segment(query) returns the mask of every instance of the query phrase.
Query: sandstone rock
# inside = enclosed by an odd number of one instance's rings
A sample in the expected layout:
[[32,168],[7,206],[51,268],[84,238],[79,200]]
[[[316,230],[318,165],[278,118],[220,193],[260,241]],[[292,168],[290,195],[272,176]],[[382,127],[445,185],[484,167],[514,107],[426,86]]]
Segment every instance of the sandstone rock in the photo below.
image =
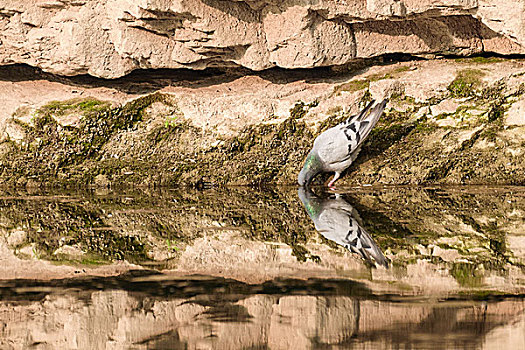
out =
[[33,243],[19,249],[18,252],[22,257],[25,257],[33,259],[37,259],[37,254],[36,256],[35,251],[36,253],[35,244]]
[[522,332],[525,327],[525,315],[523,314],[514,318],[512,323],[502,327],[499,327],[495,329],[490,331],[485,337],[485,341],[483,345],[482,349],[507,348],[525,348],[525,338],[518,336],[519,332]]
[[[512,41],[520,45],[525,44],[525,29],[523,19],[521,15],[525,10],[525,2],[521,0],[478,0],[478,7],[475,16],[481,20],[490,30],[503,35],[508,38],[512,38]],[[501,46],[493,49],[504,52],[507,48]],[[492,51],[492,46],[487,51]]]
[[3,141],[7,140],[16,141],[21,141],[26,137],[26,133],[25,132],[21,126],[11,121],[7,121],[5,124],[4,129],[2,135],[0,135],[0,139]]
[[443,249],[438,246],[434,246],[436,247],[433,247],[432,256],[439,257],[443,259],[445,261],[451,262],[455,261],[460,258],[460,255],[458,251],[453,249]]
[[262,70],[273,67],[298,68],[343,65],[357,58],[371,57],[389,53],[430,54],[455,54],[464,55],[488,51],[506,54],[524,52],[525,37],[523,19],[513,14],[523,8],[522,1],[476,0],[427,0],[423,1],[365,0],[342,2],[323,0],[314,3],[289,0],[278,4],[271,1],[246,1],[194,0],[171,2],[156,0],[134,2],[123,0],[87,1],[49,1],[27,2],[0,0],[0,65],[24,63],[61,75],[87,74],[107,78],[120,77],[136,69],[157,68],[179,68],[202,69],[209,67],[241,66],[254,70]]
[[73,259],[78,258],[85,254],[78,246],[64,245],[57,249],[53,252],[53,255],[63,255]]
[[508,241],[509,249],[511,249],[515,257],[521,261],[521,262],[525,261],[525,236],[523,235],[509,235],[508,237]]
[[[127,290],[76,291],[68,294],[49,290],[44,300],[27,300],[22,303],[4,299],[0,304],[3,326],[0,347],[10,349],[25,349],[35,342],[45,349],[71,349],[78,348],[101,349],[128,349],[175,348],[202,349],[236,349],[251,348],[296,349],[337,346],[351,338],[354,343],[360,342],[373,349],[380,348],[388,349],[414,343],[421,347],[424,337],[436,336],[447,339],[439,344],[453,348],[457,331],[467,321],[475,326],[467,329],[461,334],[461,342],[487,341],[483,348],[492,349],[506,343],[505,349],[523,343],[522,335],[524,302],[517,300],[505,300],[493,302],[472,302],[466,307],[448,302],[427,302],[411,303],[402,297],[395,301],[381,301],[343,296],[312,296],[308,295],[286,296],[256,294],[243,296],[240,300],[220,300],[220,304],[213,298],[205,303],[198,299],[173,296],[152,297],[146,293]],[[401,324],[403,337],[398,336]],[[433,344],[433,337],[424,344]],[[444,330],[439,334],[435,334],[435,329]],[[21,287],[19,293],[25,292]]]
[[442,114],[451,114],[455,113],[460,104],[457,101],[449,99],[446,99],[438,104],[430,107],[431,113],[434,117],[438,116]]
[[[483,70],[483,84],[488,88],[504,83],[511,77],[522,77],[525,67],[521,60],[509,59],[442,59],[435,61],[416,61],[367,67],[361,71],[342,69],[337,74],[326,70],[304,71],[272,70],[254,74],[233,70],[224,75],[212,76],[190,72],[195,78],[180,79],[179,72],[143,72],[112,82],[87,77],[61,78],[42,73],[4,78],[10,67],[0,67],[0,90],[8,109],[0,111],[0,124],[13,119],[11,113],[22,105],[34,110],[48,106],[51,101],[72,99],[72,85],[81,82],[84,95],[117,104],[134,99],[138,93],[146,94],[156,90],[171,101],[169,105],[158,102],[146,110],[145,119],[132,128],[120,130],[109,138],[93,159],[82,160],[74,172],[65,167],[58,174],[59,181],[89,181],[84,177],[86,165],[95,174],[105,173],[113,184],[129,182],[152,186],[176,174],[180,183],[201,180],[221,182],[228,170],[231,183],[245,184],[252,179],[239,171],[251,163],[258,171],[272,167],[281,170],[270,178],[279,183],[296,183],[297,165],[303,161],[302,148],[293,149],[285,158],[280,158],[279,150],[263,160],[258,158],[263,150],[255,152],[239,161],[240,166],[231,168],[222,162],[212,173],[205,167],[194,167],[199,161],[207,162],[229,145],[229,140],[239,135],[246,126],[253,126],[256,131],[262,123],[272,132],[289,117],[295,104],[301,101],[307,114],[297,122],[304,122],[314,136],[329,116],[343,117],[356,112],[368,94],[377,99],[393,84],[402,87],[388,105],[387,114],[405,118],[408,125],[421,118],[424,133],[420,133],[405,146],[402,138],[370,160],[358,165],[358,170],[346,179],[355,183],[419,183],[444,176],[442,182],[459,183],[473,178],[469,171],[475,165],[477,170],[476,181],[504,183],[517,182],[522,178],[523,126],[499,131],[495,134],[488,130],[472,144],[456,140],[461,132],[474,132],[479,125],[486,125],[486,115],[476,116],[462,108],[447,119],[425,120],[431,104],[434,115],[457,110],[457,104],[479,108],[478,114],[489,108],[493,101],[453,99],[447,87],[463,69]],[[8,170],[13,159],[27,153],[13,152],[13,145],[20,145],[22,150],[39,144],[22,135],[18,143],[1,143],[0,151],[11,155],[3,163]],[[23,188],[34,175],[34,169],[21,161],[25,176],[18,185]],[[288,139],[275,144],[272,152],[288,145],[308,147],[306,138],[296,144]],[[513,91],[520,92],[519,84],[511,90],[505,88],[503,93],[509,103],[517,99]],[[505,140],[505,151],[494,151],[496,138]],[[3,177],[14,183],[18,178],[5,170]],[[194,132],[183,127],[180,134],[175,132],[181,124],[195,126]],[[457,160],[457,166],[450,167],[445,164],[449,158]],[[461,125],[462,131],[440,127]],[[115,169],[106,170],[106,163],[116,163]],[[250,150],[259,149],[260,144],[257,140]],[[186,165],[193,171],[179,173]],[[498,166],[493,166],[493,156],[498,159]],[[457,148],[462,144],[469,146],[466,150]],[[434,101],[445,101],[436,106]],[[45,87],[40,94],[38,86]],[[140,164],[140,170],[131,164]]]
[[10,247],[14,247],[18,245],[23,243],[27,236],[27,232],[22,230],[14,230],[8,234],[7,239],[6,237],[6,242]]
[[520,100],[513,104],[510,108],[506,113],[505,121],[505,125],[525,125],[525,99],[520,99]]
[[379,100],[386,98],[390,98],[393,96],[399,96],[403,95],[404,91],[404,85],[397,80],[393,79],[384,79],[375,82],[371,82],[369,89],[370,93],[374,99]]
[[108,188],[110,185],[111,184],[107,176],[102,174],[100,174],[95,177],[93,182],[96,187],[103,188]]

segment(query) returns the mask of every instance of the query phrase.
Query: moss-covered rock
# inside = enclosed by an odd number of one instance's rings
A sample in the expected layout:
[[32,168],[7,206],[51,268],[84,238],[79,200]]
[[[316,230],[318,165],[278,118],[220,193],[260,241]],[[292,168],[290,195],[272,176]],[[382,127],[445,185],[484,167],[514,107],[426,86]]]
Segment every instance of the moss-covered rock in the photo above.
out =
[[449,84],[448,89],[453,96],[460,97],[467,97],[472,95],[481,87],[482,79],[485,74],[484,72],[478,69],[467,68],[459,71],[455,79]]
[[[524,127],[504,126],[505,112],[524,94],[524,85],[516,81],[518,75],[493,80],[484,60],[468,68],[461,63],[453,70],[446,68],[454,79],[424,100],[413,97],[406,75],[421,74],[417,65],[385,66],[333,84],[331,89],[302,101],[295,100],[283,115],[277,116],[273,107],[256,122],[243,124],[235,133],[222,134],[191,115],[185,115],[180,105],[185,103],[178,95],[157,93],[139,98],[120,106],[92,99],[79,99],[50,103],[39,108],[31,115],[30,109],[22,108],[9,121],[20,130],[0,145],[0,184],[21,187],[56,186],[126,186],[166,186],[187,185],[201,187],[235,185],[295,184],[297,175],[316,135],[349,117],[347,99],[353,100],[352,110],[357,110],[372,99],[371,87],[375,96],[389,87],[369,84],[387,79],[394,80],[402,89],[392,96],[386,111],[366,142],[359,157],[339,183],[346,184],[428,184],[433,183],[478,184],[482,183],[525,184],[523,149],[524,133],[518,132]],[[445,103],[452,98],[451,109],[436,108]],[[325,174],[317,180],[322,183],[330,174]],[[351,93],[335,96],[344,91]]]

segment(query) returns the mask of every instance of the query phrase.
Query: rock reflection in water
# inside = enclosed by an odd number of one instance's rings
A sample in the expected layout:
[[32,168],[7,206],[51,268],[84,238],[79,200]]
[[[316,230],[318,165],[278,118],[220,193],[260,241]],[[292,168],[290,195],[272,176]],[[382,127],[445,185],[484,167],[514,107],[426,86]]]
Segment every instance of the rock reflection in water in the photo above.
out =
[[[329,209],[350,222],[357,209],[364,222],[358,222],[362,230],[368,232],[392,263],[389,269],[368,269],[358,257],[317,233],[294,188],[277,188],[261,191],[248,188],[213,189],[205,191],[186,190],[85,192],[59,193],[0,193],[0,277],[10,278],[35,276],[49,278],[61,276],[56,266],[74,273],[123,260],[151,268],[220,275],[245,280],[265,279],[280,276],[310,277],[314,276],[347,277],[365,280],[384,288],[443,294],[463,290],[493,290],[516,293],[523,289],[525,278],[525,189],[473,187],[451,188],[413,188],[396,187],[354,189],[338,199],[315,199],[335,204]],[[352,208],[350,217],[344,210],[349,202]],[[42,261],[55,261],[54,269]]]
[[341,195],[337,194],[330,197],[322,198],[318,196],[308,187],[300,187],[298,191],[298,195],[311,219],[313,220],[316,230],[326,238],[342,246],[351,251],[360,255],[364,259],[372,264],[376,263],[388,268],[388,262],[382,252],[368,232],[362,227],[361,220],[358,213]]
[[274,279],[260,284],[248,284],[235,280],[215,277],[195,276],[174,279],[162,274],[138,271],[126,275],[102,278],[81,278],[45,281],[15,280],[0,282],[0,349],[24,349],[30,347],[37,349],[313,349],[373,349],[426,348],[469,349],[520,348],[524,346],[525,304],[522,298],[499,298],[482,302],[459,298],[437,302],[420,298],[375,294],[361,283],[342,279],[321,280]]

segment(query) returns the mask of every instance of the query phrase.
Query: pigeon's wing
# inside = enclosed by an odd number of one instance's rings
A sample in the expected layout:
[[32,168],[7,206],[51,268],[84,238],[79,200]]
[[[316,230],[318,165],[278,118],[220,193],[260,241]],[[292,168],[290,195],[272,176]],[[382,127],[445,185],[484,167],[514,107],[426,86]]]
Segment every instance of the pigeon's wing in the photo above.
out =
[[340,126],[337,126],[327,130],[318,136],[314,142],[313,150],[315,150],[320,158],[325,164],[330,165],[343,162],[348,159],[352,153],[357,147],[357,140],[349,138],[345,129]]
[[385,257],[372,238],[368,233],[354,218],[350,217],[349,220],[349,229],[344,239],[345,247],[350,250],[359,254],[365,259],[370,261],[374,260],[379,264],[388,267],[388,263]]
[[388,262],[369,234],[363,228],[357,220],[359,216],[356,210],[342,197],[336,194],[335,198],[329,198],[323,199],[319,197],[309,188],[299,188],[298,194],[308,214],[314,223],[316,230],[326,238],[336,243],[345,247],[351,251],[359,254],[365,259],[369,261],[375,260],[375,262],[388,268]]
[[316,228],[324,237],[333,241],[340,245],[344,245],[344,239],[345,235],[348,230],[348,212],[341,210],[328,206],[329,207],[324,207],[317,218],[314,222]]
[[357,157],[356,151],[360,150],[360,147],[371,131],[377,123],[386,106],[387,100],[385,99],[371,110],[368,115],[367,112],[371,106],[370,104],[355,118],[348,122],[342,123],[320,134],[314,142],[314,149],[325,164],[330,165],[346,162]]
[[[356,150],[360,146],[361,146],[377,123],[384,110],[386,106],[387,100],[385,99],[380,103],[375,106],[370,112],[370,114],[363,113],[357,118],[351,122],[342,124],[340,127],[344,134],[347,138],[349,142],[355,145],[352,152]],[[366,111],[370,106],[370,105],[365,108]]]
[[377,123],[385,108],[388,101],[389,100],[385,99],[380,103],[373,108],[368,116],[365,115],[361,117],[359,125],[359,132],[361,141],[360,145],[366,139],[371,131]]
[[374,261],[378,264],[388,267],[388,262],[385,257],[372,238],[368,233],[351,214],[355,212],[350,205],[339,207],[335,201],[327,203],[315,223],[316,229],[326,238],[331,240],[355,253],[358,253],[363,258],[368,261]]

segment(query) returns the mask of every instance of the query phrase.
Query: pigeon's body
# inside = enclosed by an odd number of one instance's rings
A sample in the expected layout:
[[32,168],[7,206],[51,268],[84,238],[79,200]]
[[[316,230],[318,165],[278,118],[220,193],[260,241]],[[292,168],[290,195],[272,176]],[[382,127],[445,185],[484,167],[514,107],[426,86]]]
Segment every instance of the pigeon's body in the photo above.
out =
[[326,238],[340,245],[353,252],[358,254],[367,261],[388,267],[388,262],[372,238],[359,223],[360,219],[356,210],[346,201],[340,196],[333,198],[322,199],[316,195],[308,188],[301,187],[299,190],[299,196],[309,215],[314,223],[316,230]]
[[387,99],[378,104],[368,113],[374,102],[373,101],[359,114],[352,117],[340,124],[321,133],[315,140],[312,149],[308,155],[303,168],[300,173],[298,179],[299,185],[304,186],[309,184],[317,174],[324,172],[334,172],[335,174],[329,185],[330,186],[340,177],[341,173],[349,167],[357,157],[361,149],[362,144],[378,121],[386,105]]

